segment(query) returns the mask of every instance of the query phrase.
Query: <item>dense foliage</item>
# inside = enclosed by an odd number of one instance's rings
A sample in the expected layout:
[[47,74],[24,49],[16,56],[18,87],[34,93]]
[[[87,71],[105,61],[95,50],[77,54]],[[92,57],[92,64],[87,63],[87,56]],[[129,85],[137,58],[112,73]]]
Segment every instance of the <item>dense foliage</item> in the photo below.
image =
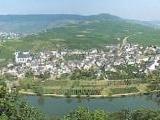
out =
[[160,111],[144,110],[145,109],[141,110],[131,111],[133,112],[126,110],[122,110],[121,112],[109,113],[104,112],[106,111],[100,110],[90,111],[89,109],[85,108],[78,108],[78,109],[65,116],[63,120],[160,120]]
[[45,119],[42,113],[40,112],[36,109],[26,104],[26,102],[22,101],[18,96],[16,92],[14,92],[8,93],[6,87],[1,87],[0,92],[0,120],[43,120]]
[[119,80],[130,79],[134,79],[138,78],[142,79],[146,76],[144,72],[140,72],[138,66],[139,65],[118,65],[120,66],[115,66],[116,70],[116,72],[108,71],[105,73],[107,76],[109,80]]

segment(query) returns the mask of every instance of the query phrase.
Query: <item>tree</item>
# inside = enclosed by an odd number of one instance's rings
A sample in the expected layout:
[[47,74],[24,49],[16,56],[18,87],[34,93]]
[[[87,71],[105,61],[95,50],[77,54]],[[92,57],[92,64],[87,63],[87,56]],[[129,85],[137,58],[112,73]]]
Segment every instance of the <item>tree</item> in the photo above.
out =
[[0,88],[0,120],[44,120],[45,118],[43,114],[36,109],[30,106],[24,102],[20,96],[19,97],[16,91],[9,93],[8,94],[6,86],[4,86]]
[[131,114],[132,117],[132,120],[160,120],[160,112],[159,111],[145,110],[147,109],[143,110],[139,110],[132,112],[132,116]]
[[64,117],[64,120],[109,120],[108,115],[108,114],[101,110],[91,111],[87,108],[79,107],[78,109],[72,112]]
[[30,78],[28,77],[33,77],[34,75],[32,71],[28,71],[25,73],[25,77]]
[[7,116],[4,114],[3,113],[0,117],[0,120],[9,120]]
[[44,94],[44,90],[42,86],[34,86],[33,88],[34,94],[35,92],[38,96],[42,96]]
[[43,80],[45,80],[49,78],[50,78],[50,73],[48,72],[44,72],[44,73],[39,75],[38,77]]
[[109,120],[108,114],[102,110],[97,110],[92,113],[93,115],[94,120]]
[[132,111],[128,110],[123,110],[119,112],[106,113],[105,111],[101,110],[90,111],[90,110],[86,108],[81,107],[76,110],[75,110],[69,114],[65,116],[63,120],[160,120],[160,111],[144,110],[143,109],[141,110]]

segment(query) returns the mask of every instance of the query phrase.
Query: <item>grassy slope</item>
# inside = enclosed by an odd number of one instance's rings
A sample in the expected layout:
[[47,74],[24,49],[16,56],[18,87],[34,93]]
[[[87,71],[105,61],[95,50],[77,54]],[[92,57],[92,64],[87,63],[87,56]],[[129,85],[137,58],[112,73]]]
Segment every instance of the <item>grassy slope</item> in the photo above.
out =
[[145,45],[155,44],[156,45],[160,45],[160,30],[156,30],[152,28],[129,22],[119,19],[104,19],[100,20],[100,18],[98,19],[89,19],[82,21],[78,24],[72,24],[57,28],[54,28],[38,34],[39,35],[34,35],[23,38],[19,40],[8,41],[4,43],[0,43],[0,59],[4,59],[3,58],[7,59],[11,58],[11,57],[16,50],[21,50],[25,51],[29,50],[34,51],[51,50],[55,49],[60,48],[81,49],[86,49],[105,46],[107,44],[116,43],[121,42],[116,39],[121,37],[121,41],[124,37],[131,35],[132,35],[129,39],[129,41],[142,44]]
[[107,44],[121,42],[116,39],[121,37],[121,41],[124,37],[131,35],[129,39],[129,41],[142,44],[147,45],[151,44],[160,45],[160,39],[159,41],[160,35],[160,30],[158,30],[148,27],[142,26],[137,24],[131,23],[121,20],[110,20],[100,21],[101,20],[94,21],[96,20],[89,22],[83,22],[79,24],[72,24],[64,27],[56,28],[55,28],[44,33],[42,33],[36,36],[28,38],[26,38],[27,41],[32,40],[40,42],[45,41],[49,42],[51,46],[56,47],[54,46],[63,47],[67,47],[71,49],[74,48],[82,49],[86,49],[96,47],[102,47]]

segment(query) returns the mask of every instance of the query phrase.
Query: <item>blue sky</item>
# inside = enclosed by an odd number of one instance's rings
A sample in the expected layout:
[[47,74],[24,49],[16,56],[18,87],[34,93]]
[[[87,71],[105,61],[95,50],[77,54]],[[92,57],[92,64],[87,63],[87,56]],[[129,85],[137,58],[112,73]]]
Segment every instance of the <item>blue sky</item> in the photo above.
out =
[[119,16],[125,18],[133,19],[146,20],[160,20],[160,0],[0,0],[0,14],[77,14],[86,15],[104,13],[108,13]]

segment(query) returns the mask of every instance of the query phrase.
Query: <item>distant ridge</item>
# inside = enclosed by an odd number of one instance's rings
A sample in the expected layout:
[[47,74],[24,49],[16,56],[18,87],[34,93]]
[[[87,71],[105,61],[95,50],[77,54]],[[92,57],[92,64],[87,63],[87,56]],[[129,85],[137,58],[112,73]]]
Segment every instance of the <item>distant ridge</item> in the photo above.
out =
[[71,22],[75,22],[75,23],[86,20],[107,20],[105,19],[115,20],[120,19],[119,17],[108,14],[91,15],[89,16],[78,15],[70,14],[39,14],[35,15],[0,15],[0,32],[9,32],[24,33],[28,34],[42,31],[43,30],[54,27],[63,25]]

